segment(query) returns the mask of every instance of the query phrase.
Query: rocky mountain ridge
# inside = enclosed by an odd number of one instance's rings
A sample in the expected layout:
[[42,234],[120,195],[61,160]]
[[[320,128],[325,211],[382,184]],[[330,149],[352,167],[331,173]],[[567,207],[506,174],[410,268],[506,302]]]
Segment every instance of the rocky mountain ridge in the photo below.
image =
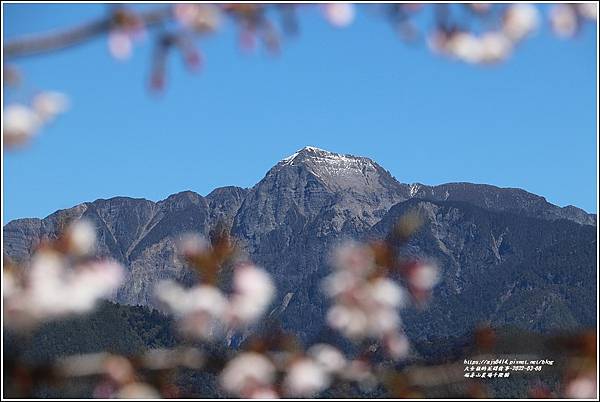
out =
[[[596,216],[574,207],[562,208],[549,203],[542,197],[521,190],[466,183],[452,183],[436,186],[401,183],[371,159],[333,153],[307,146],[279,162],[253,188],[222,187],[205,196],[189,191],[178,193],[158,202],[122,197],[97,200],[59,211],[43,219],[21,219],[9,222],[4,228],[4,253],[15,260],[25,261],[43,237],[54,236],[64,219],[85,218],[95,223],[99,236],[99,254],[114,257],[128,267],[128,278],[114,300],[121,304],[154,305],[153,286],[159,279],[170,278],[191,283],[191,275],[175,252],[175,242],[188,231],[207,235],[219,224],[228,227],[254,261],[273,273],[279,289],[276,305],[284,326],[299,333],[306,339],[315,338],[322,330],[326,302],[320,292],[319,282],[328,273],[327,256],[332,247],[344,239],[380,236],[390,228],[399,211],[417,207],[426,217],[426,224],[412,245],[411,252],[436,258],[442,269],[443,280],[436,292],[439,302],[424,327],[415,313],[408,312],[409,332],[418,337],[426,337],[433,332],[451,335],[453,326],[440,324],[454,311],[464,311],[465,317],[452,321],[462,326],[474,325],[491,314],[485,309],[476,315],[458,307],[471,305],[477,298],[477,286],[487,289],[501,283],[498,289],[487,293],[498,321],[534,328],[544,325],[551,327],[559,315],[568,316],[569,326],[590,325],[589,310],[572,304],[567,289],[579,286],[577,300],[593,301],[591,283],[580,282],[584,277],[595,278]],[[547,308],[529,319],[526,291]],[[503,308],[514,302],[521,315],[511,321]],[[566,256],[574,252],[573,261],[578,270],[576,274],[568,272]],[[548,274],[532,269],[544,261],[554,270]],[[496,278],[494,283],[480,278]]]

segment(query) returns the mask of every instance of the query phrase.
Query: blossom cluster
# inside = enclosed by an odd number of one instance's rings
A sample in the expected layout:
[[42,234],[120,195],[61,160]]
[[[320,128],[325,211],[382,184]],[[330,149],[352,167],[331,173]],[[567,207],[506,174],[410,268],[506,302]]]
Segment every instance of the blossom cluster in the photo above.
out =
[[232,329],[245,328],[257,322],[269,306],[275,293],[275,287],[271,277],[264,269],[247,262],[234,262],[231,290],[228,294],[215,285],[217,274],[227,259],[232,256],[234,251],[225,237],[219,238],[211,247],[206,240],[198,236],[185,236],[180,245],[180,252],[191,262],[196,264],[195,268],[204,272],[204,281],[190,288],[186,288],[172,280],[161,281],[156,286],[156,294],[159,301],[176,315],[181,333],[189,337],[205,340],[212,340]]
[[[235,248],[226,234],[220,234],[210,241],[198,235],[184,235],[179,243],[179,252],[199,274],[201,280],[194,286],[187,288],[171,280],[159,282],[156,288],[157,299],[175,315],[180,332],[189,338],[206,341],[212,341],[233,330],[240,330],[258,322],[268,308],[275,293],[275,287],[269,274],[264,270],[238,257]],[[365,385],[376,383],[368,362],[359,359],[350,361],[343,353],[332,345],[322,343],[311,346],[308,350],[268,348],[242,351],[234,355],[225,365],[219,376],[220,385],[226,393],[245,398],[311,397],[327,389],[335,378]],[[216,273],[223,275],[226,264],[232,264],[230,291],[225,291],[219,287]]]
[[233,292],[228,295],[216,286],[205,284],[200,284],[190,288],[185,288],[174,281],[168,280],[159,282],[156,287],[156,293],[159,301],[163,303],[178,319],[179,328],[183,334],[195,338],[206,340],[211,340],[218,336],[222,335],[230,329],[244,328],[258,321],[269,306],[275,291],[271,278],[264,270],[251,264],[241,264],[236,266],[233,278]]
[[[334,272],[323,280],[323,290],[334,301],[327,315],[327,323],[355,342],[369,339],[381,342],[390,356],[395,359],[406,357],[409,352],[409,341],[403,333],[398,311],[411,299],[421,302],[427,298],[437,281],[437,267],[418,261],[402,262],[397,258],[389,241],[368,243],[350,242],[335,249],[331,261]],[[180,331],[189,338],[211,341],[232,330],[240,329],[256,323],[263,315],[275,293],[274,283],[266,271],[244,260],[240,261],[235,247],[226,233],[220,233],[210,241],[198,235],[184,235],[179,244],[179,252],[198,273],[201,279],[195,286],[187,288],[173,281],[161,281],[155,290],[159,301],[175,314]],[[377,383],[371,362],[362,358],[350,359],[332,345],[321,343],[306,349],[251,348],[237,354],[227,362],[219,376],[221,387],[229,394],[244,398],[307,397],[316,395],[329,387],[334,380],[355,382],[366,388]],[[407,214],[394,229],[399,240],[406,241],[418,228],[420,221],[415,214]],[[227,293],[218,286],[218,277],[223,275],[228,264],[232,265],[231,288]],[[406,288],[391,276],[396,270],[404,280]]]
[[[429,37],[428,43],[431,49],[437,52],[471,64],[493,64],[506,60],[520,43],[537,30],[542,19],[538,7],[523,3],[516,3],[505,6],[501,11],[498,26],[491,29],[477,30],[459,26],[449,22],[437,27]],[[572,37],[580,31],[585,21],[597,21],[597,5],[590,3],[581,4],[557,4],[550,7],[549,20],[552,29],[558,37]],[[490,3],[475,3],[467,5],[475,16],[479,16],[483,19],[493,17],[496,11]]]
[[368,362],[359,359],[349,360],[340,350],[333,346],[325,343],[320,343],[312,346],[305,351],[269,351],[265,352],[249,351],[241,352],[229,361],[219,376],[220,385],[229,394],[243,398],[251,398],[270,399],[284,397],[312,397],[329,388],[334,380],[352,382],[356,383],[364,387],[373,387],[377,381]]
[[[505,9],[499,30],[486,31],[480,34],[464,30],[456,29],[446,30],[442,29],[438,30],[430,37],[429,44],[433,50],[453,57],[468,63],[481,63],[486,64],[495,63],[505,60],[512,52],[516,45],[533,32],[539,25],[539,13],[537,7],[527,4],[512,4]],[[475,11],[482,12],[487,11],[486,5],[478,3]]]
[[3,272],[3,316],[5,325],[15,329],[28,329],[40,323],[74,314],[90,312],[99,300],[112,294],[120,286],[123,276],[123,269],[120,264],[109,259],[100,260],[93,258],[96,240],[95,229],[89,221],[80,220],[70,224],[64,234],[55,241],[43,243],[34,254],[28,265],[19,267],[6,261]]
[[11,148],[22,146],[28,142],[38,133],[41,128],[54,120],[56,116],[66,111],[68,107],[68,99],[64,94],[56,92],[41,92],[32,97],[31,104],[16,102],[8,104],[3,111],[3,141],[5,146]]
[[352,340],[374,339],[380,341],[385,347],[391,358],[398,359],[407,357],[410,349],[409,342],[402,330],[399,310],[409,302],[409,294],[420,298],[428,294],[437,282],[437,269],[434,265],[417,262],[402,265],[402,274],[406,276],[409,292],[388,275],[389,267],[379,267],[376,256],[377,248],[365,243],[349,242],[338,247],[333,253],[332,264],[335,271],[323,281],[323,290],[334,302],[327,314],[327,321],[330,326]]
[[586,21],[597,21],[598,13],[598,6],[596,2],[580,3],[557,4],[553,5],[550,11],[550,21],[552,29],[559,37],[568,38],[575,36],[582,28],[583,23]]

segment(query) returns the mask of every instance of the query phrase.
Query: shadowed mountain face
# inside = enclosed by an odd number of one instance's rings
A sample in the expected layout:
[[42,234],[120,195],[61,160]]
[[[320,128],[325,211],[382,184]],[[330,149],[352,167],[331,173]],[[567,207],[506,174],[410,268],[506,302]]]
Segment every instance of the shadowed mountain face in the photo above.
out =
[[188,283],[194,279],[176,255],[175,244],[180,235],[193,231],[207,235],[219,222],[229,228],[253,260],[273,274],[279,290],[272,314],[288,329],[295,331],[305,340],[313,339],[324,331],[325,302],[318,283],[329,271],[327,259],[330,248],[346,238],[383,237],[403,213],[416,208],[425,219],[425,224],[406,249],[407,253],[435,258],[441,268],[443,280],[437,288],[429,310],[423,312],[407,311],[404,318],[409,335],[416,338],[432,338],[463,333],[484,320],[496,325],[512,325],[538,330],[595,326],[596,217],[574,207],[561,208],[523,190],[465,183],[454,183],[437,186],[400,183],[378,164],[367,158],[336,154],[311,147],[306,147],[278,163],[251,190],[232,187],[218,188],[205,197],[189,191],[175,194],[160,202],[121,197],[85,203],[53,214],[44,219],[21,219],[10,222],[4,228],[4,251],[10,258],[25,261],[42,238],[55,236],[65,218],[86,218],[95,223],[99,234],[99,254],[112,256],[127,266],[129,276],[115,298],[118,303],[153,305],[152,288],[159,279],[172,278]]
[[464,202],[411,200],[393,206],[389,213],[369,231],[372,237],[383,237],[404,213],[417,210],[426,222],[405,248],[405,254],[434,258],[442,269],[444,281],[435,289],[433,300],[428,309],[421,311],[406,311],[403,317],[409,333],[417,337],[435,337],[435,334],[458,335],[471,328],[474,323],[490,322],[494,327],[515,326],[542,332],[583,327],[594,327],[596,322],[596,227],[563,220],[551,221],[501,212],[493,212]]

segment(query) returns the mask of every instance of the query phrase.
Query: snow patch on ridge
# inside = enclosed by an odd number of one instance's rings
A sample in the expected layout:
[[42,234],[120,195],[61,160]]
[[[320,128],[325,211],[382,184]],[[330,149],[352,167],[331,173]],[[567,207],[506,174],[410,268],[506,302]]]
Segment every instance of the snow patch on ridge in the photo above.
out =
[[289,164],[299,155],[299,151],[281,160],[280,163]]
[[411,198],[415,196],[417,194],[421,187],[421,185],[417,183],[413,183],[412,185],[411,183],[409,190],[409,194]]
[[305,153],[325,154],[338,155],[328,151],[312,146],[306,146],[301,149],[297,151],[293,154],[281,160],[280,163],[283,163],[287,165],[293,165],[293,161],[295,160],[297,156],[304,152]]
[[297,161],[306,161],[313,162],[319,165],[330,165],[333,167],[345,168],[353,166],[369,164],[370,165],[374,165],[368,158],[358,157],[351,155],[335,153],[311,146],[306,146],[293,154],[281,160],[279,163],[286,165],[294,165],[299,156],[304,156]]
[[274,173],[283,168],[301,166],[309,172],[332,191],[350,190],[356,193],[363,194],[365,198],[371,197],[386,187],[382,175],[388,174],[373,161],[366,157],[331,152],[312,146],[307,146],[280,161],[272,172]]

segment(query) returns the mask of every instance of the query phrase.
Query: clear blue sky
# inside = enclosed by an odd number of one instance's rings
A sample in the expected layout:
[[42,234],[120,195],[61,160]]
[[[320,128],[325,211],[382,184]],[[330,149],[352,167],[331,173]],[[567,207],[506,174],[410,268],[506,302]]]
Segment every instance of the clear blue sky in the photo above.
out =
[[[105,38],[52,55],[19,60],[28,88],[59,90],[69,95],[73,106],[25,150],[4,155],[4,221],[21,217],[42,217],[54,211],[86,201],[123,195],[157,200],[186,189],[205,195],[216,187],[230,185],[249,187],[259,181],[273,164],[307,144],[334,151],[371,157],[391,172],[400,182],[434,184],[463,181],[524,188],[562,206],[570,204],[596,212],[596,28],[589,23],[581,36],[569,42],[552,37],[546,24],[536,35],[525,42],[507,63],[494,67],[476,67],[444,59],[432,54],[425,45],[409,46],[400,41],[385,22],[367,12],[361,12],[351,27],[337,30],[326,23],[315,8],[300,13],[301,35],[285,42],[280,57],[271,57],[263,51],[246,55],[237,48],[235,32],[229,28],[201,43],[206,62],[201,75],[187,74],[177,57],[171,58],[167,90],[160,98],[149,94],[146,87],[151,47],[147,43],[137,47],[130,62],[119,62],[109,57]],[[68,5],[4,4],[4,38],[75,24],[103,13],[105,5]]]

